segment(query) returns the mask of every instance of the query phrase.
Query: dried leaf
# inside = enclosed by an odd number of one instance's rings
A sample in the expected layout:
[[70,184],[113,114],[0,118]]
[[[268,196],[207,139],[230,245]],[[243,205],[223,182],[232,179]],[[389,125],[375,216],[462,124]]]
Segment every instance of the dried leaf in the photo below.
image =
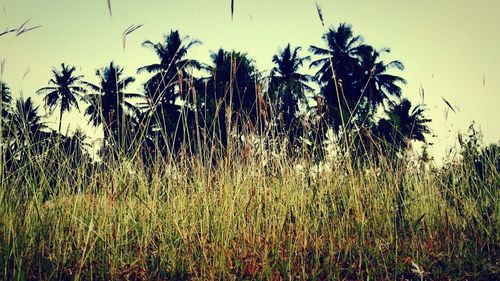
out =
[[322,25],[325,26],[324,21],[323,14],[321,8],[318,3],[317,1],[315,2],[318,14],[320,20]]
[[231,0],[231,18],[233,21],[234,13],[234,0]]
[[22,29],[21,31],[17,32],[16,36],[20,36],[22,34],[41,27],[43,26],[39,25],[38,26],[27,28]]
[[462,133],[459,132],[458,135],[458,140],[461,147],[464,147],[464,142]]
[[456,113],[456,111],[449,101],[447,101],[443,96],[442,98],[443,100],[448,107],[455,113]]
[[29,66],[28,67],[25,72],[23,76],[23,79],[25,79],[28,74],[29,74],[31,70]]
[[11,29],[7,28],[2,32],[0,32],[0,36],[2,36],[9,33],[16,33],[16,36],[18,36],[29,31],[36,29],[41,27],[41,25],[38,26],[25,28],[25,25],[31,20],[29,19],[28,19],[17,28]]
[[41,25],[33,27],[25,28],[25,26],[30,20],[31,19],[27,19],[22,25],[17,28],[16,32],[16,36],[18,36],[22,34],[35,29],[41,27]]
[[421,279],[422,280],[426,273],[423,267],[422,267],[418,264],[413,261],[411,261],[411,265],[412,267],[411,271],[415,274],[417,274]]
[[107,0],[107,4],[110,16],[112,17],[112,13],[111,0]]
[[123,45],[124,50],[126,46],[126,37],[138,29],[143,26],[142,24],[138,25],[131,24],[123,33],[122,35]]
[[29,19],[25,21],[22,25],[18,27],[17,32],[16,30],[17,33],[21,31],[19,30],[22,30],[26,24],[31,20]]
[[425,93],[424,89],[422,85],[420,85],[420,89],[419,90],[421,98],[422,103],[424,103],[425,99]]
[[6,31],[0,32],[0,36],[2,36],[11,32],[14,32],[16,30],[9,30],[8,28],[6,29],[4,30]]
[[0,76],[3,76],[4,71],[5,67],[5,59],[3,59],[0,64]]

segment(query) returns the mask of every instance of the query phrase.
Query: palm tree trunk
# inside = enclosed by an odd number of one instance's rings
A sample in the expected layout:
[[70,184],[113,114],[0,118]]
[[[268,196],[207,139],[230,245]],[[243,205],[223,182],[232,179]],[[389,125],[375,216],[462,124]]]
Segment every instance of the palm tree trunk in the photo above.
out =
[[59,126],[58,130],[59,134],[61,134],[62,124],[62,119],[63,111],[62,106],[60,110]]

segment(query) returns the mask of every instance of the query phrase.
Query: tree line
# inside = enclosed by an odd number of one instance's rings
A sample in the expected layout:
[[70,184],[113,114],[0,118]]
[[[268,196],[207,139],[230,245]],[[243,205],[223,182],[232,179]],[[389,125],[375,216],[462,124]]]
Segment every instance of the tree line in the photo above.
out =
[[[430,119],[425,117],[423,105],[414,106],[403,95],[401,87],[407,81],[392,72],[405,70],[401,61],[383,61],[383,55],[390,52],[389,48],[377,49],[366,43],[360,35],[354,35],[351,25],[344,23],[329,29],[323,36],[324,46],[309,46],[309,55],[303,56],[301,47],[284,46],[272,59],[273,67],[270,73],[261,73],[247,53],[221,49],[211,54],[211,62],[207,64],[189,58],[189,51],[202,43],[180,35],[179,31],[171,31],[159,42],[146,41],[141,45],[155,53],[157,61],[139,68],[136,72],[151,74],[139,94],[128,91],[129,85],[135,81],[135,77],[125,76],[122,67],[113,62],[96,71],[97,83],[90,83],[77,73],[75,67],[65,64],[53,69],[47,86],[37,90],[50,114],[58,114],[58,130],[49,132],[32,99],[19,99],[14,103],[8,86],[3,81],[0,86],[2,97],[2,136],[6,159],[13,161],[29,156],[23,146],[42,147],[50,146],[50,140],[57,136],[69,151],[80,151],[85,144],[83,132],[78,131],[71,137],[62,135],[61,128],[65,113],[84,105],[83,112],[91,126],[103,127],[103,143],[100,156],[117,158],[119,154],[148,156],[175,152],[182,148],[195,153],[210,147],[225,149],[236,136],[244,132],[257,135],[272,131],[287,140],[286,148],[292,153],[305,142],[312,143],[311,147],[320,148],[330,129],[349,142],[348,146],[364,153],[372,149],[381,153],[405,150],[412,140],[425,141]],[[307,68],[314,70],[313,76],[306,73]]]

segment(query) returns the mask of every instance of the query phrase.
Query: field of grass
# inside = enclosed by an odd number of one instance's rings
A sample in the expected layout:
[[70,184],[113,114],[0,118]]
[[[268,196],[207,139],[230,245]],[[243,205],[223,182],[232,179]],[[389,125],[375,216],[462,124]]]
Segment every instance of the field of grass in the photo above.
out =
[[[14,133],[6,134],[0,117],[0,280],[500,280],[500,145],[487,150],[475,142],[461,143],[457,156],[439,167],[414,155],[408,148],[412,140],[424,140],[415,137],[414,130],[419,124],[422,135],[429,133],[422,109],[418,106],[410,113],[411,103],[406,102],[408,132],[395,145],[398,155],[385,155],[372,138],[373,147],[353,149],[350,140],[360,136],[346,130],[328,145],[331,153],[325,153],[322,139],[313,145],[310,139],[292,148],[283,141],[286,130],[268,133],[278,127],[278,117],[266,115],[269,107],[275,116],[283,112],[266,104],[258,83],[249,75],[250,86],[240,88],[255,88],[255,102],[249,106],[257,121],[253,123],[243,118],[234,122],[232,116],[246,115],[233,108],[233,81],[236,71],[235,54],[240,60],[246,55],[221,50],[221,62],[230,57],[229,63],[217,65],[212,69],[227,67],[229,80],[219,97],[214,94],[214,104],[206,101],[207,83],[203,106],[196,102],[196,86],[185,83],[179,69],[166,84],[178,82],[177,95],[188,94],[179,110],[174,107],[174,138],[185,142],[164,145],[161,151],[151,143],[146,143],[146,133],[153,136],[148,140],[173,137],[159,129],[171,119],[149,126],[160,99],[142,113],[133,129],[130,120],[108,116],[125,116],[126,111],[110,106],[118,102],[120,68],[110,64],[106,85],[110,85],[115,96],[109,99],[103,89],[99,101],[111,99],[106,116],[102,111],[93,117],[101,120],[104,130],[105,159],[65,151],[68,138],[60,133],[44,131],[31,100],[16,102],[18,117],[8,121],[18,128]],[[344,118],[340,97],[345,95],[336,78],[331,56],[329,60],[337,100],[329,106],[338,104],[342,127],[350,126],[356,115]],[[365,85],[358,100],[351,104],[355,113],[367,87]],[[374,65],[362,74],[371,73],[364,84],[368,85],[376,69]],[[23,29],[23,25],[7,32],[23,33],[39,27]],[[124,32],[124,37],[141,26],[132,26]],[[316,4],[319,17],[324,26],[321,8]],[[133,134],[133,140],[119,138],[129,133]],[[322,115],[319,104],[313,119]],[[46,138],[38,143],[29,142],[41,137]],[[248,73],[253,72],[247,59]],[[112,1],[107,1],[110,15]],[[128,146],[130,151],[116,151]],[[194,103],[188,103],[191,93]],[[190,86],[184,93],[183,85]]]
[[500,254],[498,226],[500,218],[498,156],[483,159],[481,173],[473,162],[455,160],[438,169],[415,164],[408,160],[381,159],[375,163],[357,163],[341,156],[334,160],[315,161],[306,154],[292,158],[279,148],[239,147],[235,145],[223,155],[212,154],[213,161],[205,161],[200,157],[181,153],[174,159],[157,159],[154,163],[144,164],[138,160],[75,165],[55,147],[39,154],[17,170],[2,172],[0,191],[0,274],[2,280],[32,279],[157,280],[187,279],[204,280],[222,279],[313,280],[457,280],[493,280],[500,277]]

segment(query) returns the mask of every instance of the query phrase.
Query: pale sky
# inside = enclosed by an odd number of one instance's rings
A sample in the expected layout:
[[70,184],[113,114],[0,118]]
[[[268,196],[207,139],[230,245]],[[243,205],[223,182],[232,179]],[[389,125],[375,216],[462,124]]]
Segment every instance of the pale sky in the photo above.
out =
[[[436,138],[428,137],[435,144],[432,150],[437,157],[442,157],[446,148],[455,145],[457,131],[465,132],[470,122],[475,121],[482,130],[485,142],[499,142],[500,135],[500,0],[363,0],[317,0],[323,11],[326,27],[322,26],[318,18],[314,0],[235,0],[234,21],[230,14],[230,0],[112,0],[112,18],[109,14],[106,0],[0,0],[0,31],[18,26],[30,18],[29,26],[43,25],[42,27],[17,37],[13,33],[0,37],[0,61],[5,60],[5,70],[2,78],[10,87],[16,98],[22,92],[25,97],[33,95],[36,90],[47,85],[53,67],[64,63],[74,65],[87,81],[95,82],[95,70],[108,64],[112,60],[125,67],[125,73],[139,79],[129,90],[141,90],[141,83],[148,75],[136,76],[136,68],[156,61],[155,54],[139,45],[146,39],[156,42],[172,29],[179,29],[181,33],[200,40],[204,44],[193,49],[189,57],[209,63],[209,51],[214,51],[221,47],[247,52],[255,61],[260,70],[269,70],[272,66],[271,57],[282,47],[291,42],[292,46],[301,46],[305,56],[310,45],[322,45],[321,36],[328,26],[336,26],[343,21],[352,24],[355,33],[363,36],[367,42],[377,48],[388,47],[393,51],[384,60],[400,59],[407,68],[400,75],[408,80],[403,92],[415,104],[421,102],[419,88],[424,87],[428,114],[433,120],[431,127]],[[70,127],[70,132],[79,126],[93,134],[82,114],[74,112],[63,117],[63,128]],[[133,23],[145,25],[127,37],[127,47],[123,49],[121,36],[124,30]],[[456,114],[449,111],[446,119],[443,97],[451,102],[458,110]],[[57,129],[57,119],[52,117],[50,125]]]

